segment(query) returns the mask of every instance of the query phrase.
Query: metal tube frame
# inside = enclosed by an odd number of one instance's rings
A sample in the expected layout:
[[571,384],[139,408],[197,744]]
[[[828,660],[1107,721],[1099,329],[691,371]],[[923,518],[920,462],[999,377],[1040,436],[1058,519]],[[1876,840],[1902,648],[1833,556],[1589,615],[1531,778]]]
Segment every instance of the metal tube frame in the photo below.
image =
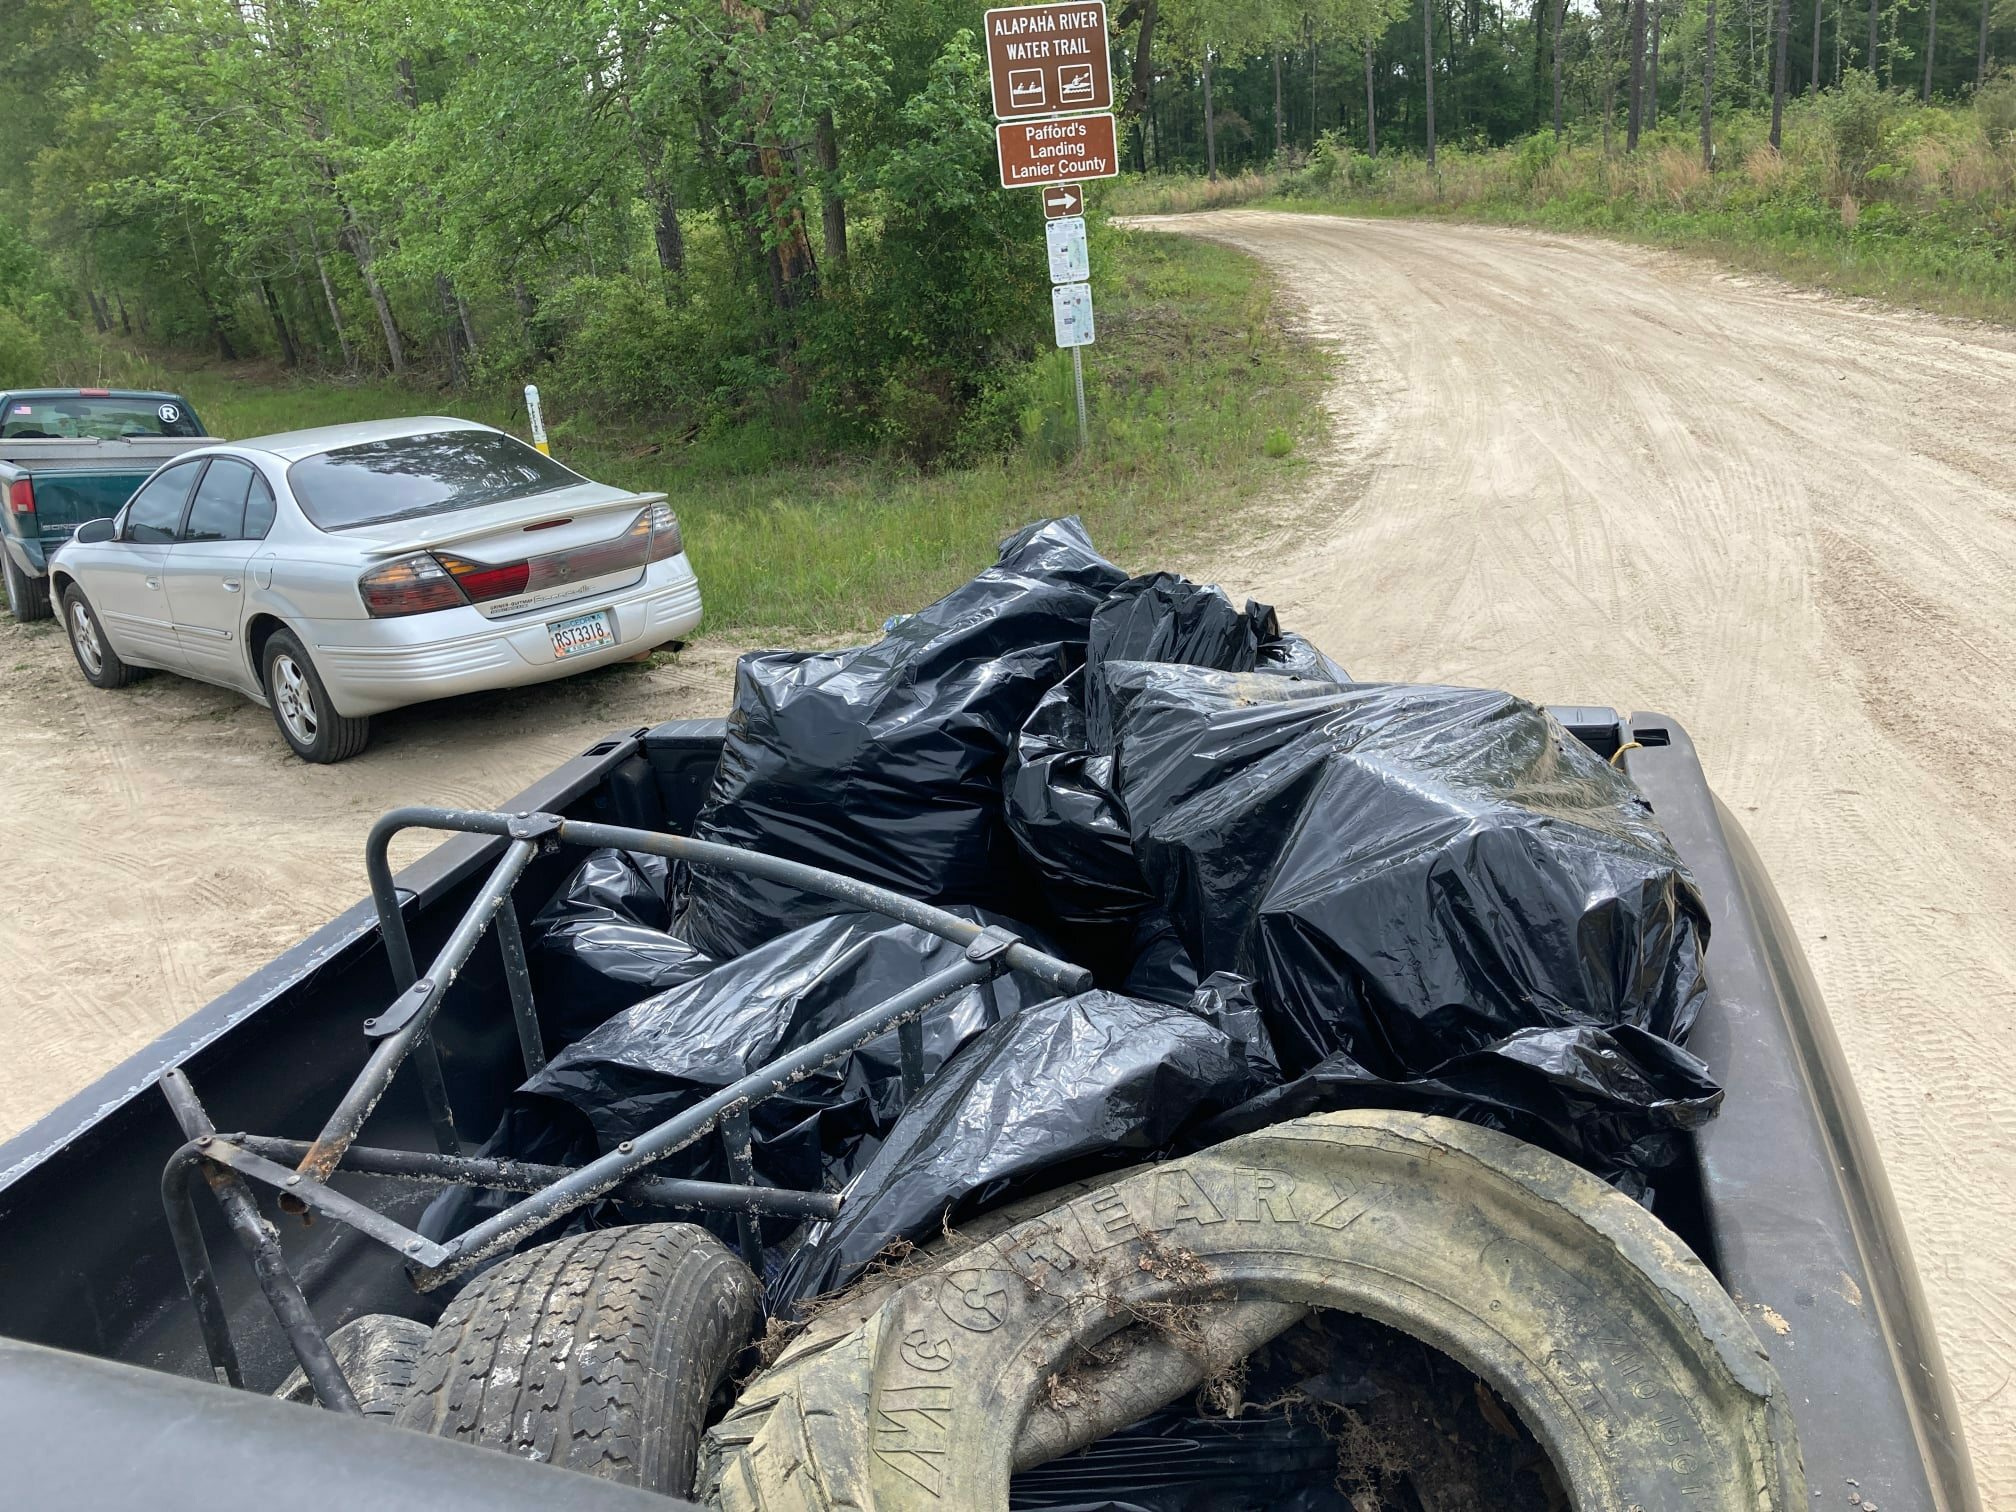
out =
[[[397,998],[361,1027],[375,1049],[314,1141],[216,1132],[181,1070],[165,1072],[160,1085],[188,1141],[170,1159],[161,1179],[164,1209],[214,1375],[229,1385],[244,1384],[227,1314],[195,1211],[190,1177],[200,1172],[218,1200],[319,1400],[330,1409],[356,1413],[358,1404],[281,1253],[277,1233],[260,1212],[249,1182],[275,1188],[282,1209],[337,1221],[403,1255],[416,1288],[430,1291],[589,1203],[608,1197],[636,1205],[733,1213],[743,1254],[754,1267],[762,1258],[758,1214],[828,1220],[841,1210],[838,1195],[760,1186],[754,1180],[750,1108],[892,1029],[898,1033],[902,1098],[914,1096],[924,1083],[922,1017],[944,997],[1014,969],[1067,994],[1090,989],[1090,972],[1031,948],[1012,935],[846,876],[779,858],[668,834],[566,819],[557,815],[407,807],[383,815],[366,838],[366,870]],[[877,912],[966,947],[963,958],[578,1168],[465,1156],[431,1032],[433,1019],[485,934],[495,931],[526,1074],[543,1069],[545,1052],[512,890],[534,857],[563,845],[622,849],[743,873]],[[391,840],[410,827],[501,837],[504,851],[423,975],[418,971],[389,860]],[[328,1183],[339,1170],[363,1176],[524,1192],[522,1199],[445,1243],[431,1240]],[[439,1153],[359,1147],[357,1137],[402,1065],[411,1061],[427,1105]],[[724,1183],[651,1176],[649,1168],[719,1128],[732,1181]]]

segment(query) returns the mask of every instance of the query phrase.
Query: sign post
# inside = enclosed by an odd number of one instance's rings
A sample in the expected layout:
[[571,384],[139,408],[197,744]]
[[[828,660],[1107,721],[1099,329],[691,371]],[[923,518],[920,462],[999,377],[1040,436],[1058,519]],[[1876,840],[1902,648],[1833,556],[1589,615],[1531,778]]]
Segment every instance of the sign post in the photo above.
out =
[[1071,351],[1080,453],[1089,442],[1081,349],[1095,341],[1082,181],[1118,176],[1118,153],[1106,11],[1103,0],[1068,0],[987,10],[984,19],[1001,185],[1005,188],[1037,188],[1041,195],[1053,296],[1056,346]]

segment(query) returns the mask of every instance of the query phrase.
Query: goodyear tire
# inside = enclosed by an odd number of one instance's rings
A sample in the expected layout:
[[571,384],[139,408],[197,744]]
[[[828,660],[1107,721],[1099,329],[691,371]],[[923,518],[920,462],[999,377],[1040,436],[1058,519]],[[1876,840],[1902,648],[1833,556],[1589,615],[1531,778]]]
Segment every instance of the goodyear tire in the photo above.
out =
[[723,1512],[1003,1508],[1017,1439],[1048,1384],[1097,1341],[1169,1304],[1197,1298],[1266,1298],[1363,1314],[1432,1343],[1489,1382],[1543,1442],[1580,1512],[1795,1512],[1806,1498],[1790,1415],[1768,1357],[1735,1306],[1682,1243],[1640,1207],[1575,1166],[1506,1136],[1442,1118],[1365,1110],[1296,1120],[1142,1172],[1020,1223],[899,1288],[845,1339],[795,1367],[791,1390],[773,1393],[760,1377],[717,1430],[718,1504]]
[[396,1422],[398,1426],[504,1451],[653,1491],[683,1496],[690,1489],[700,1437],[730,1367],[748,1342],[760,1290],[751,1272],[709,1233],[693,1225],[665,1223],[599,1230],[565,1238],[514,1257],[486,1273],[451,1303],[432,1333]]
[[[390,1419],[397,1413],[414,1381],[418,1361],[432,1331],[425,1324],[390,1314],[365,1314],[329,1332],[328,1343],[366,1418]],[[297,1368],[274,1393],[281,1399],[315,1406],[319,1402],[303,1371]]]

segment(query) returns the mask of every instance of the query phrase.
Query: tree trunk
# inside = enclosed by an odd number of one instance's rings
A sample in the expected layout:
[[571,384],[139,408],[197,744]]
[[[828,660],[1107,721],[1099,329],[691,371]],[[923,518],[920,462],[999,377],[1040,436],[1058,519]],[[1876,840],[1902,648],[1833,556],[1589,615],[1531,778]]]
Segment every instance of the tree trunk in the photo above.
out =
[[1546,69],[1547,30],[1545,20],[1545,0],[1532,0],[1531,23],[1533,34],[1533,53],[1531,75],[1531,109],[1529,115],[1529,126],[1537,131],[1540,122]]
[[1878,70],[1879,33],[1879,0],[1869,0],[1867,56],[1865,62],[1866,69],[1873,77]]
[[1782,147],[1782,121],[1787,83],[1790,0],[1776,0],[1771,124],[1770,143],[1775,151]]
[[1285,123],[1283,113],[1282,74],[1282,54],[1277,50],[1272,55],[1274,98],[1274,154],[1278,157],[1285,149]]
[[1424,112],[1427,167],[1432,171],[1435,167],[1434,64],[1433,0],[1423,0],[1424,48]]
[[1567,0],[1556,0],[1552,31],[1552,123],[1554,136],[1558,139],[1563,135],[1563,65],[1561,43]]
[[1811,50],[1811,66],[1808,95],[1817,95],[1821,88],[1822,66],[1823,0],[1814,0],[1812,45]]
[[839,188],[839,154],[834,120],[830,108],[821,111],[816,125],[814,142],[816,158],[822,174],[822,228],[824,252],[828,269],[836,276],[844,271],[848,257],[847,203]]
[[1923,78],[1921,99],[1928,103],[1931,95],[1936,44],[1937,0],[1929,0]]
[[332,325],[346,370],[355,369],[355,358],[334,292],[317,234],[311,220],[310,233],[311,250]]
[[1626,152],[1635,152],[1638,145],[1643,117],[1643,102],[1647,37],[1646,0],[1633,0],[1631,11],[1628,114],[1627,119]]
[[1159,0],[1144,0],[1137,29],[1129,93],[1122,113],[1130,118],[1143,119],[1149,111],[1149,95],[1153,77],[1152,42],[1158,18]]
[[1659,71],[1661,28],[1663,0],[1652,0],[1651,15],[1651,30],[1649,56],[1649,76],[1646,97],[1646,121],[1648,130],[1656,128],[1659,114]]
[[301,353],[269,279],[261,275],[257,282],[262,301],[268,313],[281,349],[283,365],[291,369],[300,366]]
[[133,334],[132,324],[123,299],[123,293],[115,290],[114,297],[118,310],[118,316],[122,334],[129,337]]
[[109,311],[104,301],[94,287],[86,290],[87,302],[92,314],[96,331],[100,334],[108,334],[110,329],[110,320]]
[[403,340],[386,295],[373,269],[373,257],[368,238],[346,205],[343,212],[345,217],[342,237],[358,266],[361,279],[374,306],[386,344],[389,364],[394,377],[403,375],[406,366]]
[[1205,131],[1208,180],[1215,182],[1218,176],[1215,137],[1215,113],[1213,96],[1211,52],[1207,45],[1202,67],[1205,113]]
[[[1318,134],[1318,79],[1320,50],[1313,33],[1313,18],[1305,16],[1304,21],[1305,40],[1309,56],[1310,102],[1309,125],[1309,144],[1312,151]],[[1343,124],[1343,113],[1340,106],[1340,130]]]
[[1990,24],[1990,13],[1994,0],[1981,0],[1977,49],[1977,64],[1976,83],[1977,89],[1985,82],[1987,65]]
[[1712,129],[1716,55],[1716,0],[1707,0],[1706,7],[1703,49],[1703,82],[1700,121],[1700,137],[1703,168],[1712,171],[1714,164]]
[[1376,45],[1368,40],[1364,52],[1364,72],[1367,114],[1367,154],[1376,158],[1378,152],[1374,58]]

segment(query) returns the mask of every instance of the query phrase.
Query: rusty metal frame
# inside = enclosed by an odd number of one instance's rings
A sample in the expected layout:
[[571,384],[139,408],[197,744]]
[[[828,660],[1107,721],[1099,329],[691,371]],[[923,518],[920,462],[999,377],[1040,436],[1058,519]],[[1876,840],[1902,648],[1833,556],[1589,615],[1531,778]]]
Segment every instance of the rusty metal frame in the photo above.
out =
[[[749,1109],[815,1069],[845,1057],[890,1029],[898,1031],[903,1099],[923,1085],[921,1018],[945,996],[1013,970],[1034,976],[1065,994],[1089,989],[1090,973],[1028,946],[1006,930],[989,927],[843,875],[778,858],[674,835],[567,819],[558,815],[408,807],[383,815],[366,840],[366,869],[397,997],[361,1027],[375,1048],[314,1140],[218,1133],[180,1070],[165,1072],[160,1086],[186,1137],[162,1174],[162,1201],[214,1374],[228,1384],[243,1385],[229,1324],[195,1211],[192,1178],[200,1174],[218,1200],[320,1402],[332,1410],[356,1412],[359,1407],[280,1252],[277,1232],[260,1212],[251,1184],[274,1188],[282,1210],[336,1221],[401,1254],[416,1288],[425,1291],[450,1281],[585,1205],[609,1196],[643,1205],[734,1213],[745,1258],[760,1263],[757,1214],[829,1219],[840,1210],[838,1195],[758,1186],[750,1159]],[[432,1020],[485,934],[495,932],[526,1074],[537,1074],[546,1058],[512,890],[534,857],[565,845],[637,851],[777,882],[899,920],[966,947],[962,958],[576,1169],[465,1156],[431,1033]],[[507,844],[423,976],[417,968],[388,857],[392,838],[411,827],[496,836]],[[521,1199],[446,1242],[432,1241],[328,1183],[337,1172],[521,1192]],[[370,1148],[356,1140],[401,1067],[410,1063],[427,1103],[438,1153]],[[654,1177],[649,1168],[718,1129],[724,1137],[730,1183]]]

